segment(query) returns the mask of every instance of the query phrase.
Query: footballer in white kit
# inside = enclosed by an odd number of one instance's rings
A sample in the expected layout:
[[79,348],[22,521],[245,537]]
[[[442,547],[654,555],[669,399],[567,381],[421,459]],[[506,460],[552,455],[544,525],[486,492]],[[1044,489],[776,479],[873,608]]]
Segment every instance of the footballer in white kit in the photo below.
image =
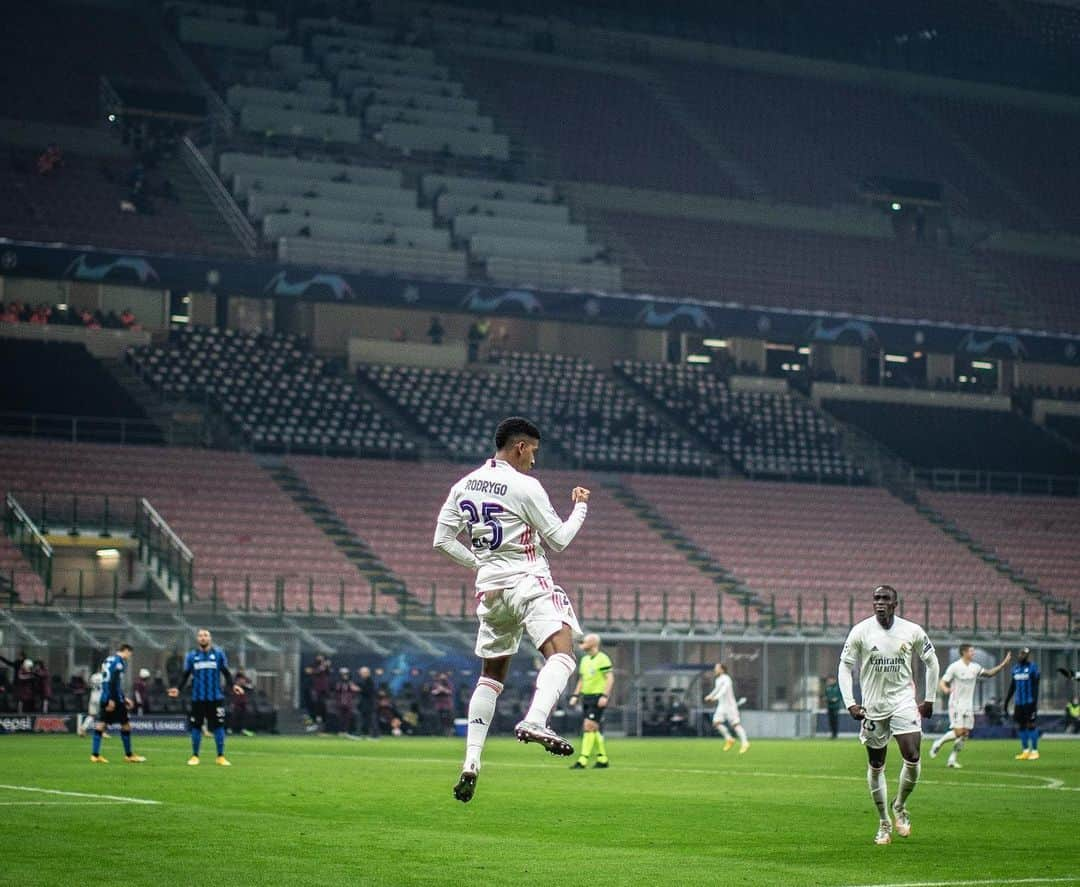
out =
[[749,749],[749,742],[741,722],[732,679],[723,663],[717,663],[714,668],[715,679],[713,690],[705,697],[705,701],[713,701],[717,703],[712,720],[714,727],[724,738],[723,752],[729,751],[733,746],[735,741],[728,729],[729,724],[741,742],[740,755]]
[[[934,646],[921,626],[895,615],[899,599],[896,590],[884,584],[873,589],[874,616],[854,625],[847,638],[840,658],[838,681],[844,702],[853,718],[861,722],[860,739],[867,749],[869,764],[868,777],[871,793],[879,812],[879,828],[874,843],[891,844],[892,822],[888,810],[884,768],[889,739],[895,737],[903,759],[898,796],[892,807],[898,835],[906,838],[912,830],[905,801],[917,782],[920,770],[921,720],[931,716],[939,678],[939,667]],[[923,660],[926,673],[925,688],[921,702],[917,702],[912,666],[913,655]],[[855,703],[853,689],[853,669],[858,665],[863,704]]]
[[933,743],[930,752],[932,758],[936,757],[945,743],[956,740],[946,765],[952,768],[961,768],[958,758],[975,723],[974,698],[976,685],[979,678],[995,677],[1011,660],[1011,652],[994,668],[986,669],[974,661],[974,646],[968,643],[960,646],[960,658],[952,662],[946,669],[939,682],[939,689],[949,697],[948,709],[950,729]]
[[[483,747],[499,693],[503,687],[509,664],[524,631],[547,660],[536,678],[536,692],[526,717],[514,728],[519,741],[540,743],[552,754],[573,755],[572,745],[546,726],[550,713],[577,664],[572,652],[573,636],[582,633],[568,596],[552,579],[545,546],[560,552],[573,540],[586,518],[589,489],[576,486],[571,492],[572,512],[565,522],[558,516],[541,484],[526,473],[534,466],[541,432],[527,419],[512,417],[500,422],[495,435],[496,454],[453,486],[440,511],[432,545],[463,567],[474,570],[479,625],[475,653],[483,659],[483,669],[469,705],[466,761],[453,794],[465,803],[473,797]],[[464,532],[468,546],[457,539]]]

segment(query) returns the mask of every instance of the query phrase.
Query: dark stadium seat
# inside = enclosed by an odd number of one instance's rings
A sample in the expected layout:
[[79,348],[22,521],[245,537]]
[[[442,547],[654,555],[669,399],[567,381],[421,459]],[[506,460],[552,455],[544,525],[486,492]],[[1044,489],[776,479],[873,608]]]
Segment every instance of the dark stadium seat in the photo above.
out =
[[415,447],[391,421],[358,393],[353,385],[335,373],[332,364],[314,355],[298,337],[282,335],[268,336],[202,327],[187,327],[174,331],[167,346],[149,346],[131,352],[131,361],[145,380],[169,399],[209,402],[250,445],[257,450],[410,456]]
[[427,434],[458,458],[472,459],[489,449],[491,429],[507,414],[520,413],[533,417],[545,431],[545,440],[575,462],[597,470],[634,470],[691,473],[713,470],[714,461],[703,446],[669,424],[585,360],[558,355],[508,352],[494,355],[493,364],[466,371],[384,366],[361,367],[360,373],[411,416]]
[[802,401],[787,393],[732,391],[726,378],[702,366],[661,364],[636,361],[624,361],[616,364],[616,370],[633,385],[695,430],[745,473],[752,476],[857,483],[863,480],[862,470],[849,460],[840,447],[838,433],[829,421]]
[[836,400],[825,400],[825,409],[842,421],[856,425],[880,441],[891,450],[917,467],[928,469],[938,468],[1069,476],[1080,474],[1080,462],[1073,451],[1027,419],[1016,413],[1005,411]]
[[[42,342],[20,339],[1,339],[0,344],[0,373],[6,381],[0,390],[0,411],[29,415],[37,414],[39,419],[19,422],[29,432],[32,426],[36,434],[71,438],[71,417],[93,417],[112,421],[101,423],[86,422],[84,430],[92,438],[120,441],[125,439],[119,420],[134,420],[139,427],[139,439],[145,442],[160,442],[160,433],[149,424],[144,411],[82,344],[66,342]],[[9,417],[8,428],[16,426],[15,417]]]
[[477,95],[488,97],[502,117],[513,120],[527,138],[556,157],[563,176],[573,180],[673,191],[735,196],[735,184],[659,102],[645,84],[616,74],[546,63],[526,65],[519,62],[486,57],[460,56],[459,65]]

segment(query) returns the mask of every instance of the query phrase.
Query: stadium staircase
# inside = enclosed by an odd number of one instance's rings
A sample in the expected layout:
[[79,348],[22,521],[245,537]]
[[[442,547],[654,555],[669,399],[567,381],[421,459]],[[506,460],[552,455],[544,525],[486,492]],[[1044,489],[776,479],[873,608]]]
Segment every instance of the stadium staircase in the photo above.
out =
[[179,151],[162,163],[160,171],[174,186],[179,202],[197,230],[211,247],[211,251],[218,255],[235,256],[245,255],[244,247],[218,209],[211,201],[203,187],[190,170]]
[[[329,507],[293,469],[279,460],[263,460],[262,465],[277,484],[333,543],[371,584],[379,592],[398,599],[400,605],[405,606],[409,596],[405,582],[384,563],[367,542],[349,528],[333,509]],[[419,602],[409,600],[419,609]]]
[[999,558],[992,548],[984,544],[942,513],[926,503],[916,499],[915,506],[916,511],[948,536],[967,548],[971,553],[993,567],[1006,578],[1034,599],[1040,606],[1047,605],[1055,614],[1066,614],[1070,612],[1068,603],[1040,587],[1036,581],[1027,577],[1007,561]]
[[669,544],[684,555],[689,563],[711,579],[719,591],[736,599],[747,609],[749,622],[749,609],[753,610],[757,618],[758,627],[781,628],[781,623],[791,622],[787,617],[778,619],[776,609],[757,595],[728,570],[692,541],[677,527],[659,513],[648,501],[614,478],[606,477],[601,481],[610,493],[651,527]]
[[428,436],[412,414],[385,393],[378,385],[372,384],[363,372],[353,372],[350,377],[350,382],[359,395],[358,399],[368,401],[381,413],[389,417],[395,427],[402,431],[406,439],[414,443],[419,461],[443,460],[452,461],[454,456],[438,439]]
[[148,419],[159,429],[162,439],[172,446],[203,446],[209,443],[231,449],[236,449],[231,440],[218,440],[219,435],[211,435],[210,415],[204,407],[193,404],[185,404],[181,410],[168,404],[122,360],[105,359],[100,362],[113,378],[132,398],[145,413]]
[[840,421],[816,404],[797,389],[789,387],[789,394],[804,401],[807,407],[827,419],[840,433],[839,441],[843,452],[855,464],[862,469],[871,483],[884,487],[895,496],[910,504],[915,501],[916,494],[913,468],[910,464],[889,450],[873,437],[856,426]]

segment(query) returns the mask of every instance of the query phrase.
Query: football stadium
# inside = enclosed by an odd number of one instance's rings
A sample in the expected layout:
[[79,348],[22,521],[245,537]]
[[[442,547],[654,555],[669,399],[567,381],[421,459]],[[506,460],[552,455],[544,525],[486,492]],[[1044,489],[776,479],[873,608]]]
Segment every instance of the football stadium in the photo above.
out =
[[1080,884],[1080,7],[1077,0],[684,0],[13,0],[3,8],[0,188],[0,754],[0,885],[161,885],[181,878],[256,885],[740,884],[749,887],[939,887]]

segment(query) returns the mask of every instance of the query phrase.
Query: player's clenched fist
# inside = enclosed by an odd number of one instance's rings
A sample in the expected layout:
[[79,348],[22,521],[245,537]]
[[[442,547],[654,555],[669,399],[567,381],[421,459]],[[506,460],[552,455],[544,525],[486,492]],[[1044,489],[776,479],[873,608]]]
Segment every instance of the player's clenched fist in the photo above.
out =
[[171,698],[177,698],[179,695],[179,689],[175,687],[170,687],[167,691],[167,695]]
[[572,491],[572,502],[575,503],[588,501],[590,496],[590,490],[583,487],[575,487]]

